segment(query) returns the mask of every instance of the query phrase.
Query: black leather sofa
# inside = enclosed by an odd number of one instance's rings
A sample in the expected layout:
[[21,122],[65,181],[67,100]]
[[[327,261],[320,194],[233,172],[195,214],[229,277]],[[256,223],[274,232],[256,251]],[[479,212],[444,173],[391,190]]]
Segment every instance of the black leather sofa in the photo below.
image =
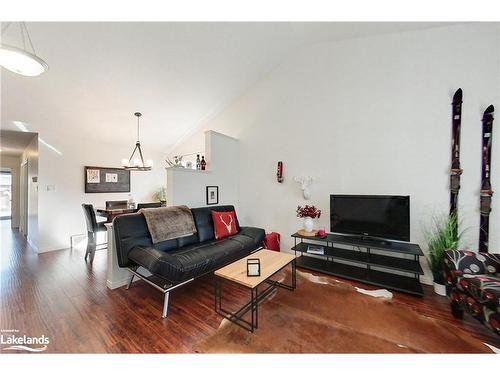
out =
[[[144,216],[140,213],[119,216],[114,219],[113,224],[119,267],[127,267],[132,274],[127,289],[136,276],[144,280],[161,291],[165,294],[163,317],[167,317],[169,293],[173,289],[245,256],[260,247],[265,234],[264,229],[249,227],[241,227],[236,217],[236,223],[238,231],[236,235],[217,240],[215,238],[211,211],[233,211],[234,207],[229,205],[195,208],[191,209],[198,233],[189,236],[165,241],[153,245],[151,238]],[[153,275],[146,275],[141,271],[141,267],[149,271]]]

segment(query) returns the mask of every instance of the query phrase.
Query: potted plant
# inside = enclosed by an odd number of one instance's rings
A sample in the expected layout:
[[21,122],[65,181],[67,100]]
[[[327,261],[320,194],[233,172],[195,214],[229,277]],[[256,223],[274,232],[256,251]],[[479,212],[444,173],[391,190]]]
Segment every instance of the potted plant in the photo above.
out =
[[440,295],[446,296],[446,291],[443,272],[445,252],[448,250],[456,250],[459,246],[462,233],[458,232],[458,220],[456,214],[453,214],[445,217],[433,219],[433,226],[428,235],[428,262],[433,275],[434,287],[434,292]]
[[304,219],[303,226],[304,230],[307,232],[312,232],[313,230],[313,219],[318,218],[320,218],[321,214],[321,210],[318,209],[314,206],[305,205],[304,207],[300,206],[298,206],[296,211],[297,217],[302,218]]
[[156,191],[153,195],[153,199],[162,203],[163,204],[167,203],[166,202],[166,196],[167,194],[166,187],[162,187]]

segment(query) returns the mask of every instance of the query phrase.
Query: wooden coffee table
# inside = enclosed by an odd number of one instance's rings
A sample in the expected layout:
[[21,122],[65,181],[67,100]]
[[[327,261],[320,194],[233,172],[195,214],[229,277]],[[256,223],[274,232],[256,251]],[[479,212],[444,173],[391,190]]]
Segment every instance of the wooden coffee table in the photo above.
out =
[[[215,278],[215,311],[232,322],[253,333],[258,326],[258,304],[265,298],[275,289],[279,287],[293,291],[296,287],[296,264],[294,254],[282,253],[263,249],[221,268],[214,272]],[[237,285],[250,291],[250,301],[235,312],[226,311],[222,306],[222,282],[228,282]],[[272,280],[271,277],[289,265],[291,265],[292,275],[291,285]],[[260,259],[260,276],[256,277],[247,277],[247,258],[255,259],[256,258]],[[251,321],[246,320],[242,317],[249,311],[251,311]],[[262,284],[268,284],[269,286],[263,290],[258,290]]]

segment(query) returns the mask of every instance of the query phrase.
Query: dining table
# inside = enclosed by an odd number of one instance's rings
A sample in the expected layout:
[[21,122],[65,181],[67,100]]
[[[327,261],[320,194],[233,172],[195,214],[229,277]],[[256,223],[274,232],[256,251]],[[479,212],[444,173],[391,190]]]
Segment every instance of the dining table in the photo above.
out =
[[105,208],[99,207],[95,209],[96,213],[96,215],[101,217],[105,217],[107,223],[111,223],[115,217],[125,214],[133,213],[137,212],[137,208],[129,208],[125,206],[126,207],[121,207]]

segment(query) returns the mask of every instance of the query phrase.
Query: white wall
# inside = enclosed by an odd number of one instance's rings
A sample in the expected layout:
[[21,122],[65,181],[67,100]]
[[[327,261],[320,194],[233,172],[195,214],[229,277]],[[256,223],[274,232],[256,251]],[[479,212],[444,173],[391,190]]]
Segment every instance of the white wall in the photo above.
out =
[[23,181],[22,195],[27,191],[27,212],[28,216],[27,221],[27,241],[37,252],[39,249],[39,224],[38,220],[39,218],[38,214],[39,202],[38,186],[39,166],[39,151],[38,138],[36,135],[24,151],[21,157],[21,164],[27,163],[27,186]]
[[[482,111],[491,103],[500,109],[499,95],[500,83],[499,28],[494,24],[470,24],[426,30],[319,44],[302,51],[286,61],[203,127],[234,136],[240,140],[240,175],[234,174],[234,182],[240,188],[239,215],[242,224],[259,226],[282,233],[282,247],[289,248],[292,243],[289,237],[302,223],[293,215],[298,204],[313,203],[325,211],[318,224],[329,228],[329,194],[334,193],[357,194],[398,194],[411,196],[411,240],[425,247],[425,229],[432,214],[446,213],[448,209],[451,130],[451,97],[459,86],[464,90],[461,161],[464,170],[459,200],[459,211],[466,231],[465,244],[476,250],[478,241]],[[490,233],[491,252],[500,252],[500,193],[493,196]],[[500,132],[493,135],[492,189],[500,189]],[[309,175],[317,178],[310,202],[304,201],[297,185],[292,180],[293,175]],[[201,131],[171,153],[176,154],[200,147]],[[284,161],[285,183],[276,183],[276,163],[280,160]]]
[[0,153],[0,168],[7,168],[11,169],[12,179],[12,189],[11,212],[11,228],[18,228],[19,224],[20,194],[19,196],[20,188],[20,168],[21,160],[20,156],[2,156]]
[[219,186],[219,205],[238,205],[238,186],[235,182],[239,165],[239,142],[235,139],[213,131],[208,131],[204,134],[205,140],[205,146],[199,149],[205,149],[205,156],[207,163],[207,171],[201,171],[178,168],[167,168],[167,205],[186,205],[190,207],[195,207],[206,206],[206,186]]
[[[133,143],[124,146],[120,146],[81,139],[63,137],[59,138],[54,133],[50,138],[51,145],[57,148],[61,155],[44,145],[40,143],[39,154],[39,236],[38,247],[40,252],[70,247],[70,235],[87,233],[81,203],[90,203],[97,207],[104,207],[106,200],[126,200],[129,193],[96,193],[88,194],[84,193],[84,166],[119,167],[122,158],[128,157],[132,150]],[[136,202],[151,202],[153,193],[165,184],[166,179],[163,154],[144,149],[145,157],[154,161],[153,171],[147,172],[131,172],[131,194]],[[56,189],[48,191],[48,186]]]

